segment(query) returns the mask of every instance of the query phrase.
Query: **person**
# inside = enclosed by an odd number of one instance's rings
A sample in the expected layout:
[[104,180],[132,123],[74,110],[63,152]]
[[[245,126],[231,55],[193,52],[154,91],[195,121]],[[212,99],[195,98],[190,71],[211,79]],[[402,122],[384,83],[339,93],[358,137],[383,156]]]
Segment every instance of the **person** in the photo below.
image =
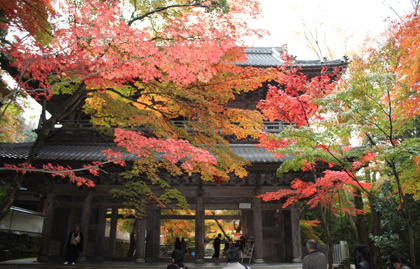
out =
[[303,258],[302,269],[326,269],[327,267],[327,261],[326,256],[322,253],[321,252],[317,252],[317,245],[318,245],[317,241],[313,239],[309,239],[306,243],[306,247],[308,254]]
[[214,239],[213,245],[215,253],[213,254],[212,259],[215,258],[215,259],[219,259],[220,250],[221,238],[221,234],[219,233],[217,238]]
[[168,269],[188,269],[188,267],[183,264],[183,261],[184,255],[180,249],[175,249],[172,253],[172,264],[168,265],[167,268]]
[[390,256],[390,261],[396,269],[413,269],[413,266],[410,261],[403,256],[403,255],[396,253],[395,253]]
[[184,256],[187,251],[187,241],[186,243],[185,238],[182,238],[181,243],[181,250],[184,254]]
[[175,243],[174,241],[174,246],[175,250],[181,250],[181,242],[179,238],[180,237],[177,237]]
[[239,243],[239,247],[240,255],[242,256],[244,252],[246,244],[246,240],[244,236],[241,236],[240,239]]
[[356,269],[375,269],[375,266],[373,262],[370,257],[369,252],[368,246],[363,244],[360,244],[355,247],[354,252],[354,262]]
[[227,252],[230,248],[230,237],[227,236],[225,239],[224,244],[224,256],[227,256]]
[[70,234],[67,241],[67,249],[65,255],[65,260],[64,265],[70,264],[75,265],[75,263],[78,258],[79,252],[83,252],[83,235],[80,231],[79,226],[76,226],[74,230]]
[[231,248],[227,250],[226,254],[228,261],[228,265],[221,269],[250,269],[250,268],[239,263],[239,250],[236,248]]

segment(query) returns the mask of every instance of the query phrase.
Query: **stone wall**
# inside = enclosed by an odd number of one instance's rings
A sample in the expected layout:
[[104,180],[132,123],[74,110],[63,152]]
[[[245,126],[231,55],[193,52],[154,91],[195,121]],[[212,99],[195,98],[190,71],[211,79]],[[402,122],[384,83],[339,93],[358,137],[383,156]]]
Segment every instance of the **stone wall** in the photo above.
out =
[[20,259],[33,257],[37,257],[39,252],[40,235],[36,234],[10,233],[1,231],[0,234],[0,260],[2,261],[14,259]]

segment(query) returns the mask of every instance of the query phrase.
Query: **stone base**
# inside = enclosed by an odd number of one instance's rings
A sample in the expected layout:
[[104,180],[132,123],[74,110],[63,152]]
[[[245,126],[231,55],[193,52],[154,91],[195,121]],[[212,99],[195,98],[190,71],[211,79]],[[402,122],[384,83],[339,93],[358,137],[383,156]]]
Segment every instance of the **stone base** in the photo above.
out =
[[137,258],[135,261],[135,263],[145,263],[145,259],[143,258]]
[[86,257],[82,256],[79,256],[77,260],[77,262],[86,262],[87,260],[86,261]]
[[48,261],[49,260],[47,256],[39,256],[38,255],[37,260],[42,262],[43,261]]
[[301,257],[296,257],[298,258],[295,258],[291,261],[294,263],[302,263],[303,261]]
[[104,259],[104,257],[102,256],[95,256],[94,259],[96,261],[103,261]]
[[195,262],[195,264],[204,264],[204,259],[196,259]]
[[254,258],[254,263],[257,264],[262,264],[266,262],[261,258],[256,258],[255,260]]

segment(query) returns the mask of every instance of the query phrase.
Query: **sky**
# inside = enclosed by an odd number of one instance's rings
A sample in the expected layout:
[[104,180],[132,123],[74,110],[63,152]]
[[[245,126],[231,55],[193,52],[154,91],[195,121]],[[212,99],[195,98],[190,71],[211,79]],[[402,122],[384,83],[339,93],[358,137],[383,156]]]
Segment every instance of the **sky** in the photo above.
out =
[[[284,44],[288,44],[289,53],[302,60],[318,59],[317,55],[306,48],[303,42],[303,35],[297,36],[296,32],[303,32],[303,26],[302,19],[309,28],[314,32],[315,26],[317,26],[320,41],[325,35],[327,41],[336,53],[336,58],[340,58],[345,50],[348,54],[356,49],[359,44],[361,44],[367,35],[377,35],[388,25],[383,21],[387,18],[394,19],[398,18],[394,11],[385,5],[384,1],[401,15],[410,10],[411,5],[409,0],[298,0],[258,0],[262,7],[262,19],[251,23],[252,28],[257,28],[268,29],[271,35],[259,40],[249,40],[246,44],[257,46],[268,46],[279,47]],[[344,38],[352,36],[346,43]],[[340,35],[337,34],[337,29],[341,29]]]

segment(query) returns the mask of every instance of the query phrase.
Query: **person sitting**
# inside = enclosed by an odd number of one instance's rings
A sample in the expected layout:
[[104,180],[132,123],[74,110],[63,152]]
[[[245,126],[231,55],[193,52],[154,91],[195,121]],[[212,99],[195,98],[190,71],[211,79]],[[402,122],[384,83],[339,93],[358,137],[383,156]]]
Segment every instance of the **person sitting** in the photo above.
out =
[[239,263],[239,250],[236,248],[231,248],[227,250],[226,254],[228,261],[228,265],[221,269],[250,269],[250,268]]
[[175,249],[172,253],[172,264],[168,265],[167,268],[168,269],[188,269],[188,267],[183,264],[184,254],[180,249]]

